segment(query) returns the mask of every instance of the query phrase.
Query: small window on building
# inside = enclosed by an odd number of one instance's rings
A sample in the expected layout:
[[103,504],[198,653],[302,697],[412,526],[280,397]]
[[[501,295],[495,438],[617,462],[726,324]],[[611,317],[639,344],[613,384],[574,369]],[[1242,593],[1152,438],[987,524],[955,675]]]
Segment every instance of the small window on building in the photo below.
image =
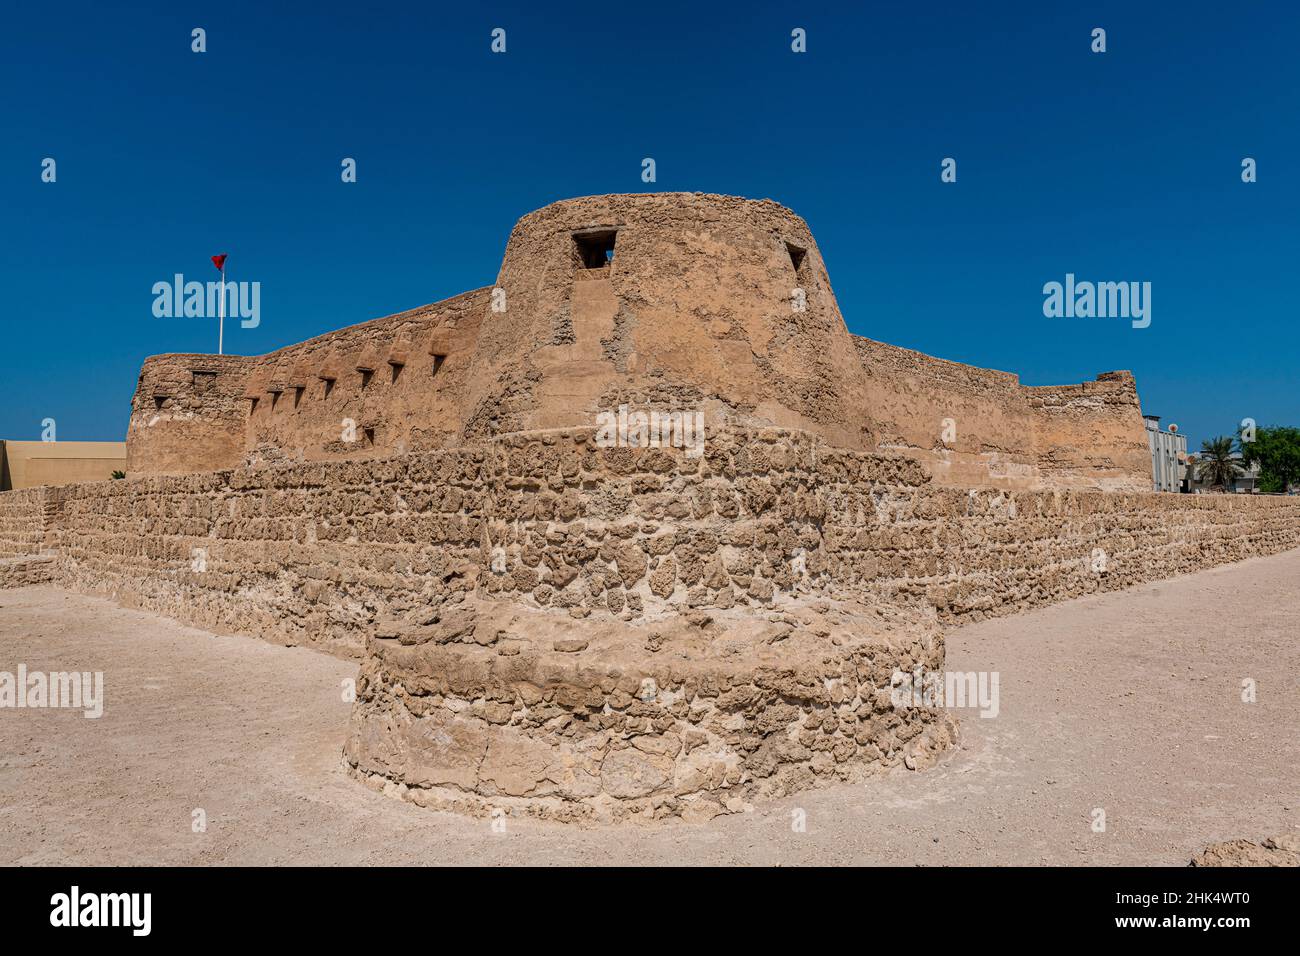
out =
[[446,355],[440,354],[433,354],[432,376],[436,376],[440,370],[446,358]]
[[324,397],[328,398],[333,390],[336,380],[331,377],[324,377],[322,379],[324,391],[323,392]]
[[806,254],[806,250],[790,243],[786,241],[785,245],[794,269],[795,273],[799,274],[805,260]]
[[153,398],[155,409],[159,410],[163,409],[166,402],[170,396],[165,395],[155,394]]
[[258,397],[250,397],[250,402],[249,413],[251,417],[256,410],[259,401]]
[[305,390],[305,386],[294,386],[294,408],[296,409],[300,404]]
[[575,257],[578,267],[584,269],[599,269],[606,268],[612,263],[617,232],[613,230],[601,230],[573,234]]
[[403,363],[391,361],[389,363],[391,370],[391,383],[395,384],[398,380],[401,372],[404,367]]
[[361,389],[363,390],[367,388],[373,376],[373,369],[359,368],[358,370],[361,375]]
[[373,446],[375,441],[375,431],[374,427],[364,427],[364,434],[367,445]]

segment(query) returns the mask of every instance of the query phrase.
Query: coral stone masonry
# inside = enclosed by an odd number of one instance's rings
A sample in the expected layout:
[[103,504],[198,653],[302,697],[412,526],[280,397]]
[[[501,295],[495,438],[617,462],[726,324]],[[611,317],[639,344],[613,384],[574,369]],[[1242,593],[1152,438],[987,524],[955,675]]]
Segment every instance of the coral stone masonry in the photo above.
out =
[[[851,335],[839,312],[821,254],[804,221],[776,203],[691,193],[589,197],[556,203],[522,218],[511,234],[496,284],[429,306],[344,329],[261,357],[169,355],[146,359],[132,407],[127,479],[0,493],[0,587],[47,581],[200,624],[360,659],[360,675],[343,760],[357,780],[424,806],[569,821],[702,820],[832,781],[852,781],[893,766],[921,769],[940,758],[959,730],[944,709],[901,705],[890,693],[899,673],[943,670],[945,626],[1300,546],[1300,499],[1152,494],[1147,443],[1133,376],[1111,371],[1083,384],[1025,388],[1014,375],[963,366]],[[650,441],[626,422],[640,413],[703,428],[694,441]],[[600,425],[618,419],[618,441]]]
[[511,233],[495,284],[431,305],[342,329],[261,357],[166,355],[146,359],[135,395],[128,435],[128,472],[134,475],[196,472],[283,461],[339,461],[463,446],[505,434],[587,424],[620,406],[700,412],[708,424],[803,429],[840,448],[897,452],[920,461],[940,484],[1017,489],[1069,487],[1139,490],[1150,488],[1149,450],[1133,377],[1128,372],[1108,372],[1080,385],[1022,387],[1015,375],[948,362],[852,335],[841,316],[819,248],[803,220],[775,202],[681,193],[598,196],[557,202],[522,218]]

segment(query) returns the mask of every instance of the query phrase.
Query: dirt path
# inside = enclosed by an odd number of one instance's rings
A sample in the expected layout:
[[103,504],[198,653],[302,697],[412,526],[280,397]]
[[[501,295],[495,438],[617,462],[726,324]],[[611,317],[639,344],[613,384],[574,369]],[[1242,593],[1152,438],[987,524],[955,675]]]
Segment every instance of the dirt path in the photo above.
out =
[[[499,834],[485,821],[432,813],[368,791],[344,776],[338,757],[349,710],[340,689],[356,666],[312,651],[199,631],[147,614],[46,587],[0,591],[0,671],[103,670],[107,708],[97,721],[66,710],[0,710],[0,864],[234,864],[581,863],[1181,864],[1209,841],[1300,832],[1300,550],[1279,555],[960,629],[949,637],[949,669],[1000,673],[1000,715],[990,720],[963,711],[964,746],[937,768],[922,773],[896,772],[863,785],[815,791],[704,825],[583,829],[513,821]],[[1244,678],[1258,681],[1258,702],[1240,701]],[[1106,833],[1091,831],[1093,808],[1106,810]],[[206,811],[207,831],[191,832],[193,810]],[[806,814],[806,832],[791,829],[795,810]]]

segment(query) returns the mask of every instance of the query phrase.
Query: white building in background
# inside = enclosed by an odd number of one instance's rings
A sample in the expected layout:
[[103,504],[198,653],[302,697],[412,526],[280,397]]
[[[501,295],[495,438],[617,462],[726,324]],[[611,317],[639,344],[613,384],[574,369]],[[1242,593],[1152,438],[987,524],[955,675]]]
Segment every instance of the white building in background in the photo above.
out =
[[1177,426],[1172,424],[1168,430],[1161,430],[1159,424],[1160,416],[1144,415],[1152,461],[1153,486],[1156,491],[1181,492],[1186,469],[1187,449],[1186,437],[1177,433]]
[[1203,481],[1200,475],[1200,462],[1198,454],[1194,453],[1188,456],[1187,481],[1187,490],[1195,494],[1224,492],[1225,493],[1252,494],[1258,493],[1260,466],[1258,462],[1254,462],[1249,465],[1245,464],[1240,453],[1235,452],[1230,456],[1234,466],[1234,478],[1225,486],[1212,486]]

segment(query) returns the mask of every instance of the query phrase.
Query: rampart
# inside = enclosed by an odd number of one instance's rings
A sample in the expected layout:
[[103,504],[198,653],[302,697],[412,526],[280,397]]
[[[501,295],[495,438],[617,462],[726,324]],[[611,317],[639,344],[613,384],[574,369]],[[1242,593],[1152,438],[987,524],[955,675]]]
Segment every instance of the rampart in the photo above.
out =
[[256,358],[202,355],[162,355],[146,360],[134,398],[128,435],[129,467],[132,474],[178,474],[284,461],[334,461],[382,457],[457,444],[462,393],[487,290],[477,290],[437,304],[346,328]]
[[533,609],[652,622],[696,609],[768,608],[808,595],[862,596],[893,605],[921,602],[947,621],[1005,613],[1300,545],[1300,502],[1285,498],[1073,491],[1009,492],[941,487],[908,458],[834,449],[807,433],[771,429],[711,434],[699,459],[680,449],[597,448],[591,428],[516,434],[476,447],[365,461],[299,464],[27,490],[0,495],[0,558],[56,551],[63,581],[193,623],[357,655],[373,627],[409,612],[471,597],[506,598]]
[[473,812],[531,813],[558,819],[703,818],[823,782],[853,780],[896,764],[924,767],[950,744],[955,728],[942,711],[892,707],[889,683],[894,672],[943,667],[943,624],[998,614],[1300,546],[1300,501],[1282,498],[948,488],[909,457],[836,449],[808,432],[773,429],[714,431],[698,458],[679,448],[598,448],[590,428],[513,434],[475,446],[371,460],[293,464],[79,485],[0,495],[0,539],[14,583],[33,583],[20,569],[42,568],[44,579],[205,626],[364,658],[346,760],[358,777],[419,803]]
[[870,386],[874,446],[896,451],[921,461],[939,483],[959,487],[990,487],[1018,489],[1071,487],[1137,491],[1149,488],[1150,461],[1134,379],[1128,372],[1102,373],[1095,382],[1058,386],[1024,387],[1014,374],[971,367],[855,336],[854,341]]

